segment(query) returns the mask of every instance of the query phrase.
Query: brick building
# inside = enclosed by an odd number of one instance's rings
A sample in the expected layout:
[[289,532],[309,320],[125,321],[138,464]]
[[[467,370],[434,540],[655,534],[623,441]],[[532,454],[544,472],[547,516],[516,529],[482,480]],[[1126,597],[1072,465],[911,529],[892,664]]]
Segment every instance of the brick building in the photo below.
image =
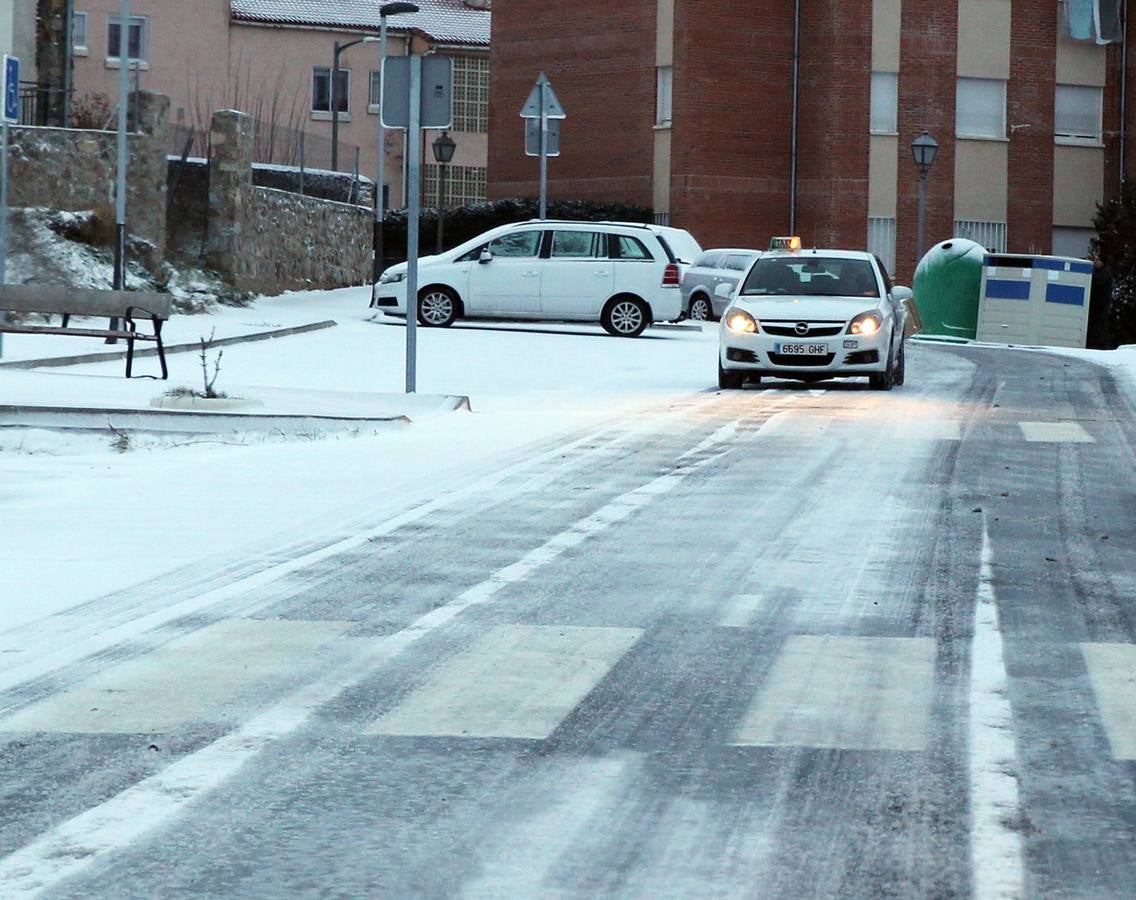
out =
[[916,262],[918,176],[909,145],[925,129],[941,148],[927,179],[926,245],[959,234],[998,250],[1084,255],[1096,206],[1119,186],[1121,165],[1133,171],[1123,129],[1122,51],[1119,0],[871,0],[800,0],[798,87],[794,116],[794,4],[755,0],[623,0],[619,5],[586,0],[495,0],[492,22],[488,191],[490,198],[538,193],[538,161],[524,156],[520,109],[539,72],[547,73],[564,108],[560,156],[549,163],[549,197],[626,201],[651,207],[659,219],[690,229],[704,246],[766,246],[770,236],[794,230],[809,244],[872,248],[906,279]]

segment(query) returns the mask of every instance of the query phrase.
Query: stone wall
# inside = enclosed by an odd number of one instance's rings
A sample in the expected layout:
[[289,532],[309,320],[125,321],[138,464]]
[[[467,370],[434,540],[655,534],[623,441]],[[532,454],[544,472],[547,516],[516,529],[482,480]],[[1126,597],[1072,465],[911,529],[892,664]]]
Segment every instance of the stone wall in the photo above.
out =
[[373,217],[369,208],[322,200],[275,189],[254,187],[249,219],[244,223],[246,246],[252,264],[244,276],[247,280],[241,289],[257,291],[332,288],[365,283],[371,275]]
[[206,262],[239,290],[272,293],[288,290],[330,288],[365,283],[371,271],[373,215],[370,207],[345,204],[255,186],[253,171],[253,120],[245,114],[227,109],[214,114],[211,127],[212,158],[209,163]]
[[[10,128],[9,167],[9,202],[12,207],[41,207],[69,211],[93,210],[97,216],[100,233],[109,244],[113,242],[115,219],[114,189],[117,171],[117,134],[106,131],[29,127]],[[166,244],[166,212],[168,97],[143,91],[138,100],[140,133],[128,134],[127,229],[136,246],[146,246],[143,261],[153,272],[160,266]]]
[[179,159],[171,158],[168,163],[168,176],[166,223],[167,256],[185,261],[199,262],[204,253],[207,230],[209,173],[207,162],[199,160],[188,160],[184,163]]

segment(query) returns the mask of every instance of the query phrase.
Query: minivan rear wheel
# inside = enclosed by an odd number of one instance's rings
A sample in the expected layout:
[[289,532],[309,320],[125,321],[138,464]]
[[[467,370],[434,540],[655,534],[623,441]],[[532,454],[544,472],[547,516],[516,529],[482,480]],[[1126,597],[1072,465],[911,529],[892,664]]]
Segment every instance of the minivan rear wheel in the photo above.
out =
[[646,304],[637,297],[624,296],[614,298],[605,306],[601,315],[601,324],[609,334],[625,337],[638,337],[650,323],[650,311]]

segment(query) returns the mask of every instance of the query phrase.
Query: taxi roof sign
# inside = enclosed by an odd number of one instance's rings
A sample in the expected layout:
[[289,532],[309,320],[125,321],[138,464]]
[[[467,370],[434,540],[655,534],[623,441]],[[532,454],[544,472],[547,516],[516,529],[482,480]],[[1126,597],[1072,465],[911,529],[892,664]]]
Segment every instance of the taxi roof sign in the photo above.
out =
[[801,241],[800,236],[777,236],[772,238],[769,247],[770,250],[786,250],[795,251],[801,249]]

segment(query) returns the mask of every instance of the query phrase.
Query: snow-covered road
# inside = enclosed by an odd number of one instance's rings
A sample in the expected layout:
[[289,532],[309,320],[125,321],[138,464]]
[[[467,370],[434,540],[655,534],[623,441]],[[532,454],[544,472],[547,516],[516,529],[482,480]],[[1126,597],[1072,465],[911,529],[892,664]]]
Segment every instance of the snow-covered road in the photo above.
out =
[[[1,455],[6,524],[0,555],[16,586],[0,636],[0,896],[511,896],[1121,896],[1136,880],[1136,702],[1132,698],[1136,548],[1136,424],[1131,403],[1103,373],[1076,359],[984,348],[912,347],[907,386],[885,395],[855,385],[712,391],[716,343],[712,331],[661,330],[641,342],[602,338],[595,329],[465,329],[422,333],[421,391],[470,395],[473,413],[426,414],[395,434],[313,441],[112,450],[54,434],[38,435],[46,455]],[[244,394],[265,383],[316,392],[398,391],[402,330],[341,309],[338,328],[286,342],[226,349],[220,388]],[[123,391],[118,363],[85,371],[82,391]],[[175,383],[191,378],[195,359],[175,359]],[[290,299],[271,320],[300,316]]]

